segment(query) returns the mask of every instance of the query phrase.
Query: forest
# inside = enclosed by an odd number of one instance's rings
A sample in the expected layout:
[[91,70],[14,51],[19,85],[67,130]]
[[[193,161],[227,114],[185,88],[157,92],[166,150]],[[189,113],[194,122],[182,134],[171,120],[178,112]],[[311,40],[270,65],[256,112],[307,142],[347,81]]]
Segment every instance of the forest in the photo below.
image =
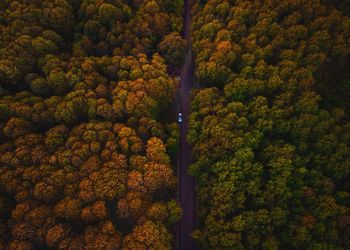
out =
[[192,37],[196,71],[195,76],[201,88],[194,91],[191,107],[190,127],[188,138],[192,145],[193,163],[189,172],[196,178],[197,211],[199,223],[198,228],[193,234],[201,249],[310,249],[315,250],[350,249],[350,132],[349,109],[350,101],[350,26],[348,1],[288,0],[207,0],[196,0],[193,9]]
[[[185,209],[178,200],[179,181],[178,164],[181,153],[180,136],[185,136],[191,145],[192,163],[188,173],[194,177],[196,198],[196,228],[192,234],[199,250],[304,250],[350,250],[350,2],[346,0],[192,0],[191,44],[183,38],[185,0],[0,0],[0,250],[44,250],[49,249],[72,250],[165,250],[176,249],[179,230],[177,226]],[[193,52],[195,89],[191,92],[190,116],[184,123],[189,123],[188,134],[182,134],[176,121],[181,92],[179,77],[183,65],[190,64],[185,57],[190,48]]]
[[54,249],[133,249],[171,249],[174,241],[173,233],[174,223],[181,217],[181,209],[176,199],[177,180],[174,162],[178,147],[179,132],[176,123],[167,116],[174,103],[179,82],[170,72],[174,71],[182,64],[186,43],[181,37],[183,0],[155,0],[1,0],[0,6],[0,249],[19,250]]

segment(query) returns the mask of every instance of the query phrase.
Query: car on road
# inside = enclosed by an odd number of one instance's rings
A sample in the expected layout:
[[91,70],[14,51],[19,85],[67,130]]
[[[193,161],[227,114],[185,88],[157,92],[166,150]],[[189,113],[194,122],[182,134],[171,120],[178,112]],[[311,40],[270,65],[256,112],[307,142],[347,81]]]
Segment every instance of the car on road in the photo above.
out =
[[183,117],[182,113],[179,113],[178,116],[178,123],[182,123],[183,119]]

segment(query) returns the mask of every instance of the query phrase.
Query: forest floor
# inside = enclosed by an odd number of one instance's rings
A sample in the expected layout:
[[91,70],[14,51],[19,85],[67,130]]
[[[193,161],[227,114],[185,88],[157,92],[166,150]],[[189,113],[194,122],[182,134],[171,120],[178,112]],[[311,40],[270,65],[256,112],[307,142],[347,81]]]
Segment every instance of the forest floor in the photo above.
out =
[[190,94],[193,84],[193,76],[194,70],[192,53],[190,29],[191,23],[191,5],[190,0],[186,0],[185,3],[184,28],[183,37],[187,40],[188,46],[185,62],[182,68],[181,73],[180,100],[180,109],[183,115],[183,121],[180,126],[180,157],[179,180],[179,198],[183,212],[181,222],[180,220],[178,231],[178,250],[195,250],[195,243],[191,235],[191,234],[195,228],[195,202],[194,179],[192,176],[188,175],[188,170],[191,163],[191,148],[187,140],[188,127],[190,108]]

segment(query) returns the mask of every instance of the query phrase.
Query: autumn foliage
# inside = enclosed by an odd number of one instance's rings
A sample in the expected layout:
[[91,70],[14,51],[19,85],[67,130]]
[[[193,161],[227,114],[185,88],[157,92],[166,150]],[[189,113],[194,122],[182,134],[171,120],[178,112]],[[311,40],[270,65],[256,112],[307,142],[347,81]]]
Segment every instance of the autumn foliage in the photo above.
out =
[[0,249],[170,249],[173,241],[172,226],[180,217],[180,208],[174,199],[177,182],[175,171],[169,152],[174,156],[178,134],[176,125],[162,118],[174,101],[178,81],[167,73],[167,64],[159,52],[158,44],[170,34],[178,34],[182,28],[182,1],[138,1],[70,0],[44,1],[0,1],[0,222]]

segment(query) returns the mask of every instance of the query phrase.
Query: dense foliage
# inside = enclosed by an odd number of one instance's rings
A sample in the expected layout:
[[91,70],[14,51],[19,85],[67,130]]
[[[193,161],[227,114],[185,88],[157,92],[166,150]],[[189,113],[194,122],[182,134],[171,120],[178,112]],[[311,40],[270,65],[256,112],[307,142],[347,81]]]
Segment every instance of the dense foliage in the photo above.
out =
[[328,6],[335,7],[344,14],[350,16],[350,1],[348,0],[322,0],[321,2],[325,4],[328,4]]
[[350,244],[350,127],[348,109],[350,95],[348,72],[350,45],[350,20],[337,10],[316,0],[249,0],[213,0],[205,1],[197,0],[194,6],[193,47],[196,58],[196,79],[204,89],[193,92],[192,111],[190,122],[189,139],[193,146],[193,164],[190,171],[197,178],[199,229],[193,233],[203,249],[348,249]]
[[[168,66],[162,56],[168,60],[171,52],[177,56],[173,67],[177,67],[182,57],[184,42],[178,35],[182,28],[182,1],[158,0],[53,0],[15,1],[5,0],[0,3],[0,249],[170,249],[172,242],[171,230],[173,223],[179,219],[180,209],[174,198],[177,183],[171,158],[176,152],[178,136],[177,126],[164,118],[174,99],[178,81],[167,73]],[[158,48],[160,43],[167,40],[167,36],[174,36],[178,39],[172,42],[179,51]]]

